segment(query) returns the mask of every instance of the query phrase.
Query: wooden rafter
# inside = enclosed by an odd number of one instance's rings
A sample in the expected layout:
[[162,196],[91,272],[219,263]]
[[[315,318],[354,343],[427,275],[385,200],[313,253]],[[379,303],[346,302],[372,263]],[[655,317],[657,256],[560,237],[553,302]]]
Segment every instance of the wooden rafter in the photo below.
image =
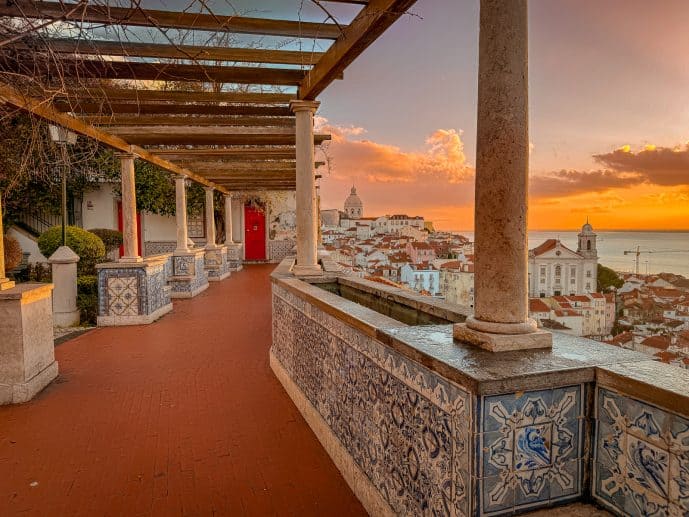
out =
[[24,18],[55,19],[77,22],[86,22],[113,25],[137,26],[238,33],[303,38],[336,39],[341,35],[341,28],[334,24],[233,16],[220,16],[213,14],[168,11],[133,8],[124,8],[91,4],[69,15],[70,5],[57,2],[42,2],[19,0],[8,4],[0,5],[0,16],[10,16]]
[[57,99],[64,99],[68,98],[74,100],[97,99],[105,99],[111,101],[162,102],[193,102],[216,103],[240,103],[263,104],[286,104],[295,99],[297,95],[288,93],[262,93],[240,92],[218,92],[146,89],[133,89],[102,87],[95,87],[91,88],[77,88],[71,89],[66,92],[56,91],[53,96]]
[[293,115],[288,106],[275,106],[229,105],[197,104],[145,103],[119,103],[103,101],[99,102],[92,101],[76,102],[57,101],[54,106],[61,111],[88,114],[103,115],[112,113],[119,114],[139,114],[143,115],[166,114],[228,115],[245,116],[288,116]]
[[135,126],[147,125],[152,126],[160,125],[171,126],[236,126],[249,127],[253,126],[272,127],[295,127],[295,117],[271,117],[201,116],[150,115],[112,115],[110,116],[87,116],[82,118],[87,122],[94,125]]
[[255,146],[253,147],[230,147],[218,148],[168,149],[150,148],[149,151],[165,158],[171,161],[200,160],[204,159],[213,160],[221,159],[225,161],[270,160],[279,160],[281,159],[296,160],[296,152],[294,147],[263,147]]
[[189,170],[153,154],[143,148],[133,145],[121,138],[94,127],[74,117],[56,110],[48,103],[25,97],[11,86],[0,83],[0,99],[6,103],[61,126],[76,133],[89,137],[113,149],[134,154],[140,158],[158,166],[167,171],[178,174],[183,174],[200,183],[209,186],[216,186],[211,182]]
[[350,64],[393,23],[413,5],[416,0],[370,0],[327,51],[315,66],[307,74],[299,86],[299,98],[313,100],[336,78],[340,76],[346,67]]
[[18,73],[46,74],[68,78],[93,79],[119,79],[160,81],[209,82],[287,86],[297,86],[306,73],[300,70],[294,69],[242,66],[208,66],[196,64],[178,64],[92,60],[73,58],[60,59],[58,64],[54,61],[38,61],[32,64],[30,54],[24,53],[16,60],[8,59],[0,63],[0,71]]
[[308,52],[281,50],[184,45],[158,44],[134,42],[80,40],[56,38],[42,40],[26,41],[19,44],[18,48],[22,49],[43,50],[48,48],[53,52],[68,54],[109,56],[119,56],[192,60],[207,61],[227,61],[249,63],[272,63],[277,64],[314,65],[323,54],[319,52]]

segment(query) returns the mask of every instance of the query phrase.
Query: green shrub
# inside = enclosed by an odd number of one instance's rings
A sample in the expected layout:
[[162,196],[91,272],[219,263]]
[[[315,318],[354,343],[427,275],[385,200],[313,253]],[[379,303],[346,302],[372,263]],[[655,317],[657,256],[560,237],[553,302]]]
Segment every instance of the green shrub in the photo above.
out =
[[[66,244],[80,257],[77,267],[79,274],[94,274],[95,270],[95,264],[103,260],[106,252],[104,243],[97,235],[77,227],[69,226],[67,228]],[[48,258],[61,246],[62,241],[61,226],[54,226],[45,231],[38,239],[38,246],[42,254]]]
[[16,268],[21,263],[22,257],[22,250],[18,241],[14,237],[7,235],[3,235],[4,249],[4,255],[5,271],[9,272]]
[[98,312],[98,280],[96,275],[85,275],[77,277],[77,306],[80,311],[81,323],[84,324],[88,323],[92,324],[96,324],[96,320]]
[[101,228],[96,228],[88,231],[98,236],[103,242],[107,253],[111,252],[118,249],[123,243],[123,236],[121,232],[116,230],[107,229]]

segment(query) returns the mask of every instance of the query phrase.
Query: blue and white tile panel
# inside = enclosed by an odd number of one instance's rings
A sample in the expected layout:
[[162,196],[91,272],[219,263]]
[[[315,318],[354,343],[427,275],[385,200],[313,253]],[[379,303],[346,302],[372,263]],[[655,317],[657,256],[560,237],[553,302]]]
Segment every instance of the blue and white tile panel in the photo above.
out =
[[273,285],[273,352],[292,379],[327,423],[349,454],[396,513],[402,515],[471,515],[470,463],[471,444],[471,398],[469,393],[421,365],[408,359],[360,331],[331,316],[278,286]]
[[477,412],[480,416],[476,453],[477,483],[479,506],[477,513],[481,515],[500,515],[558,504],[581,496],[585,454],[584,447],[585,420],[584,411],[584,385],[574,385],[560,388],[482,397]]
[[99,316],[127,317],[132,316],[142,316],[151,314],[170,303],[169,292],[167,288],[167,270],[166,263],[153,266],[141,265],[141,267],[109,268],[98,269],[98,306]]
[[596,429],[593,474],[593,496],[600,503],[619,515],[670,517],[689,516],[689,419],[644,402],[599,386],[596,395]]

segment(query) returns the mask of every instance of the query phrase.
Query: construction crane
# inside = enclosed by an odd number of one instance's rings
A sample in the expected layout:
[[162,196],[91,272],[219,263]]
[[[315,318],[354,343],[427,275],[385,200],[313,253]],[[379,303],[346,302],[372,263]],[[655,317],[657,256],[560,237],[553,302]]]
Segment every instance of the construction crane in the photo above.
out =
[[637,246],[636,250],[625,250],[623,255],[635,255],[635,271],[637,275],[640,273],[639,269],[639,265],[640,255],[643,253],[651,254],[654,253],[656,254],[661,253],[689,253],[689,250],[640,250],[640,246]]

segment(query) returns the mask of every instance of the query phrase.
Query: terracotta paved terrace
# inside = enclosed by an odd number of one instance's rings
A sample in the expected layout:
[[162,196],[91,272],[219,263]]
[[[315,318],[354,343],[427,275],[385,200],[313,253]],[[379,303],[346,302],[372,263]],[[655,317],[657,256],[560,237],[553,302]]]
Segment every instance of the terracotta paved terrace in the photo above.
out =
[[32,402],[23,405],[0,408],[0,516],[27,515],[112,516],[181,515],[360,515],[364,511],[268,367],[268,351],[271,341],[270,273],[274,265],[248,267],[191,300],[175,301],[174,312],[150,326],[96,329],[56,347],[61,376]]

